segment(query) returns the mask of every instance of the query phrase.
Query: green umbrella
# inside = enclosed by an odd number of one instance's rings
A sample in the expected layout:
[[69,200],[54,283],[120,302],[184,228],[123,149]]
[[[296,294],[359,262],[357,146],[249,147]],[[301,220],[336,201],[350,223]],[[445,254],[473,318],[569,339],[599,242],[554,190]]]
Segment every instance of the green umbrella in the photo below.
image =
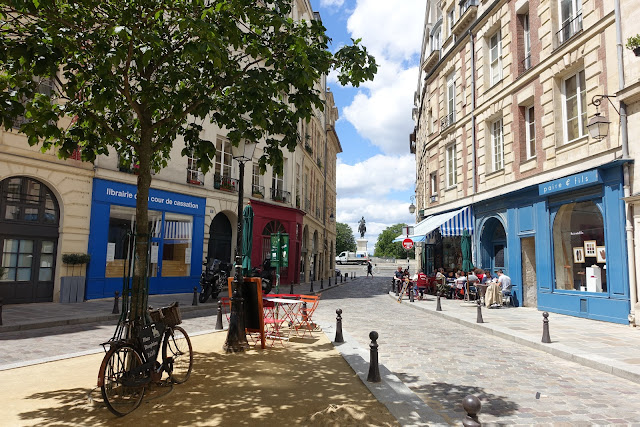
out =
[[251,267],[252,238],[253,226],[253,218],[254,216],[250,201],[245,207],[243,211],[242,232],[242,261],[243,275],[246,276],[250,273]]
[[467,272],[473,271],[474,267],[472,263],[471,238],[471,237],[467,229],[464,229],[461,239],[462,264],[462,271]]

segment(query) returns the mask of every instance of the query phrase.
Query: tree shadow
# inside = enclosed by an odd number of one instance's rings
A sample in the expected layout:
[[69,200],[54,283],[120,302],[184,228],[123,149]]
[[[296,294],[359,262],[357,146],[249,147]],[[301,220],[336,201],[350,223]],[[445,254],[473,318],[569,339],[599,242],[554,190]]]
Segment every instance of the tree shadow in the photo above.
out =
[[[221,352],[194,353],[194,369],[187,383],[166,387],[154,386],[147,392],[140,407],[122,419],[108,412],[98,388],[61,388],[51,391],[33,393],[27,397],[37,409],[18,414],[25,424],[36,424],[42,426],[67,425],[82,425],[105,426],[129,424],[153,425],[163,423],[173,425],[253,425],[271,422],[280,424],[339,425],[327,421],[328,414],[312,420],[310,415],[324,412],[333,405],[349,405],[368,417],[374,407],[378,419],[364,419],[376,425],[397,425],[394,418],[372,396],[338,353],[333,350],[332,344],[324,340],[307,340],[287,348],[271,348],[264,350],[251,350],[244,353],[226,354]],[[354,420],[345,420],[347,424],[360,424]]]

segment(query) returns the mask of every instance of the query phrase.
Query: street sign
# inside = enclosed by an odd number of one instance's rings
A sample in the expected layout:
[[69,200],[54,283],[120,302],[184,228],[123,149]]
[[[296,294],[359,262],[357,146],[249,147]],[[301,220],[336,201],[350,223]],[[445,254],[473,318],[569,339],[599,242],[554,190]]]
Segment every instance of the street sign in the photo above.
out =
[[413,248],[414,244],[413,240],[409,238],[405,238],[402,243],[403,247],[405,250],[409,250]]

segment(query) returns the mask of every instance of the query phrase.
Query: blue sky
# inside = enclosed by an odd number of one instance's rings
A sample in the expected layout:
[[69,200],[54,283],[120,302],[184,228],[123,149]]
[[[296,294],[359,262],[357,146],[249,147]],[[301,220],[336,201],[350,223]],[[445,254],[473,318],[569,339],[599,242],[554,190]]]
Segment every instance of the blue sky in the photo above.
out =
[[344,152],[338,155],[337,176],[337,221],[349,224],[359,238],[357,223],[363,215],[367,225],[368,250],[372,253],[379,233],[389,226],[403,222],[413,225],[415,218],[407,212],[415,184],[415,158],[409,151],[409,136],[414,126],[411,116],[413,97],[418,81],[418,67],[426,2],[422,0],[310,0],[314,11],[319,11],[332,43],[330,48],[333,52],[352,39],[362,38],[362,43],[376,58],[379,68],[375,79],[356,88],[342,86],[330,75],[328,84],[334,94],[340,118],[335,126]]

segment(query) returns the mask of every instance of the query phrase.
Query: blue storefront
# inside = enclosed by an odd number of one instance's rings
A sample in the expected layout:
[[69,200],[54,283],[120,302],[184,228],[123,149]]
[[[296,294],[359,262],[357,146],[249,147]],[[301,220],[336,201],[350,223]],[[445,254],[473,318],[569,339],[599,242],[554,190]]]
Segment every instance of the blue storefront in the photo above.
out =
[[[205,199],[188,195],[154,189],[150,189],[149,202],[150,249],[149,282],[149,294],[157,294],[191,292],[198,282],[201,271],[204,231]],[[135,208],[137,188],[133,185],[100,179],[95,179],[93,185],[93,195],[90,220],[89,251],[91,258],[87,274],[86,299],[112,297],[115,291],[122,291],[123,277],[131,267],[128,261],[131,257],[127,243],[127,234],[132,231],[135,224]]]
[[624,224],[623,179],[622,165],[617,161],[603,166],[553,180],[474,205],[476,220],[475,249],[475,264],[481,268],[494,271],[500,268],[511,277],[517,305],[536,307],[541,310],[618,323],[626,324],[630,308],[628,270]]

